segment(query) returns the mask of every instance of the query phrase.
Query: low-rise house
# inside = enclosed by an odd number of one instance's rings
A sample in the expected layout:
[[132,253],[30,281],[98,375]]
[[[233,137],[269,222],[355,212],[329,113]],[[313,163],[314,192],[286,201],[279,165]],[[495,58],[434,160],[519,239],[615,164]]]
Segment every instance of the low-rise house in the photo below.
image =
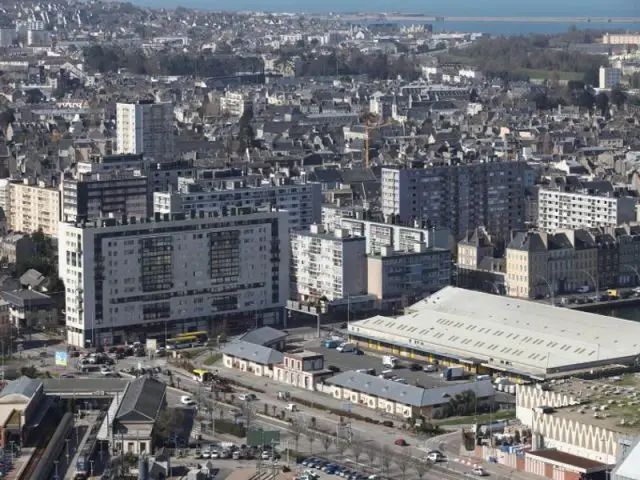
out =
[[9,305],[9,319],[10,323],[19,330],[23,328],[32,328],[36,326],[51,327],[57,323],[57,309],[54,300],[49,296],[42,293],[26,289],[24,290],[18,290],[2,292],[2,297]]
[[16,264],[24,263],[31,258],[35,251],[35,246],[30,236],[22,233],[13,233],[0,238],[0,260]]
[[427,389],[412,385],[404,384],[358,372],[344,372],[327,379],[325,383],[332,387],[330,393],[335,399],[344,400],[376,410],[380,410],[388,414],[408,418],[416,418],[422,416],[429,418],[440,417],[444,415],[446,406],[452,398],[466,391],[473,391],[479,405],[490,400],[495,394],[490,380],[486,380]]
[[44,397],[42,381],[23,376],[18,379],[8,383],[0,393],[0,448],[11,444],[21,446],[29,444],[30,434],[34,428],[39,422],[48,409],[41,406]]
[[295,353],[285,353],[283,363],[274,366],[273,375],[274,380],[285,383],[292,386],[309,390],[315,390],[319,382],[333,374],[331,371],[324,368],[324,356],[320,353],[309,351],[303,351]]
[[261,377],[273,378],[273,372],[274,366],[283,362],[284,356],[282,353],[274,349],[240,340],[237,340],[225,345],[221,351],[223,355],[223,365],[228,368],[238,369],[244,372],[249,372]]
[[[156,426],[159,415],[166,406],[166,385],[156,379],[145,377],[139,377],[128,384],[117,406],[117,410],[111,421],[111,425],[107,424],[112,447],[114,452],[123,452],[136,455],[148,454],[152,453],[153,443],[156,431]],[[118,403],[118,395],[113,400]],[[105,420],[109,423],[109,414]]]

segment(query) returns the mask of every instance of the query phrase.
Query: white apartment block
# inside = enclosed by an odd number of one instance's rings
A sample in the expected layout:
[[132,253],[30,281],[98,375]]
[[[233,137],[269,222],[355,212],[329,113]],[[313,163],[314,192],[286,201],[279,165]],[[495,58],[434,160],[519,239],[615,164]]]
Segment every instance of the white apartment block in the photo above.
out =
[[322,298],[332,301],[359,295],[365,294],[367,289],[366,252],[365,238],[349,236],[344,230],[338,230],[327,234],[321,225],[312,225],[309,232],[293,232],[290,237],[291,245],[291,298],[304,302],[316,301]]
[[212,212],[193,214],[155,215],[154,219],[144,220],[107,218],[90,222],[61,223],[59,231],[59,275],[66,287],[66,323],[68,344],[76,346],[120,344],[143,339],[149,333],[174,334],[193,330],[226,333],[235,333],[256,325],[282,325],[289,286],[288,226],[286,213],[273,210],[258,211],[246,208],[230,208],[227,215]]
[[319,223],[321,218],[322,193],[320,183],[286,183],[282,181],[276,184],[271,184],[252,186],[236,181],[227,182],[226,188],[199,191],[191,186],[198,186],[195,182],[180,181],[179,192],[153,192],[153,212],[159,214],[197,211],[221,211],[225,208],[234,207],[266,207],[272,205],[281,210],[286,210],[289,215],[289,227],[293,230],[307,227],[315,223]]
[[422,222],[414,221],[413,226],[392,224],[354,218],[362,215],[362,211],[349,210],[349,207],[340,207],[333,205],[322,205],[322,212],[323,224],[327,230],[344,229],[351,235],[366,237],[366,255],[379,254],[384,247],[390,247],[393,251],[412,252],[417,245],[423,245],[427,248],[434,247],[448,249],[450,242],[449,230],[444,227],[426,227]]
[[600,67],[599,72],[599,89],[610,89],[621,84],[622,78],[622,72],[620,68],[606,67]]
[[637,200],[633,197],[623,196],[603,196],[584,193],[540,189],[538,199],[538,228],[551,232],[560,229],[574,229],[604,227],[615,227],[623,223],[635,221]]
[[173,161],[175,155],[174,118],[173,105],[169,103],[156,103],[149,101],[140,101],[136,103],[118,103],[116,107],[117,149],[118,153],[133,154],[143,154],[147,160],[164,161]]
[[224,96],[220,97],[220,107],[221,111],[230,114],[228,115],[239,117],[243,115],[245,108],[245,99],[244,94],[237,92],[233,92],[227,91]]
[[14,182],[9,184],[9,209],[7,217],[10,230],[17,232],[32,233],[41,230],[45,236],[56,237],[58,230],[58,225],[60,218],[60,191],[55,188],[46,186],[42,181],[37,184],[31,183],[29,179],[25,179],[21,182]]

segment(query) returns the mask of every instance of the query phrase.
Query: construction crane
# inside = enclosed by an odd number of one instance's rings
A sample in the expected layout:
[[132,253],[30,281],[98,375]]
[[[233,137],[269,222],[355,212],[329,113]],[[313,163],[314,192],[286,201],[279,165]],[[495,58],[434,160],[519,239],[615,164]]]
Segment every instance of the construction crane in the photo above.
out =
[[369,114],[364,118],[365,128],[364,160],[364,164],[365,168],[369,168],[370,164],[369,145],[370,140],[369,135],[371,130],[377,129],[396,123],[392,121],[381,124],[377,124],[378,115],[373,114]]

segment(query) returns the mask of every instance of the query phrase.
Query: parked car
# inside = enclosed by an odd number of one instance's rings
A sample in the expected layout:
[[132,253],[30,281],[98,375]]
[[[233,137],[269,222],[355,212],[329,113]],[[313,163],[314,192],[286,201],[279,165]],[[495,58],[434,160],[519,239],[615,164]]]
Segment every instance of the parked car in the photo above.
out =
[[188,405],[191,406],[191,405],[195,405],[196,402],[189,396],[184,395],[180,397],[180,403],[184,405]]
[[403,447],[408,445],[405,439],[403,438],[399,438],[395,440],[394,444],[397,446],[403,446]]
[[248,394],[242,394],[238,395],[238,399],[241,401],[252,401],[257,400],[257,396],[255,394],[251,393],[246,393]]
[[489,474],[481,467],[475,467],[472,471],[471,473],[476,476],[486,476]]
[[419,371],[423,369],[423,367],[418,363],[411,363],[410,368],[411,371]]
[[332,372],[337,373],[338,373],[342,370],[340,368],[334,365],[330,365],[326,368]]

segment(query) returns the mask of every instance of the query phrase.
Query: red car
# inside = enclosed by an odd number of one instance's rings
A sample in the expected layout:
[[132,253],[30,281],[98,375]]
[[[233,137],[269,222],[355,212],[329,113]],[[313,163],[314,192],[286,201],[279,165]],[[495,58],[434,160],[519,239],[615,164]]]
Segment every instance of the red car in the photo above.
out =
[[403,446],[403,447],[408,445],[405,439],[401,438],[397,439],[394,443],[396,446]]

